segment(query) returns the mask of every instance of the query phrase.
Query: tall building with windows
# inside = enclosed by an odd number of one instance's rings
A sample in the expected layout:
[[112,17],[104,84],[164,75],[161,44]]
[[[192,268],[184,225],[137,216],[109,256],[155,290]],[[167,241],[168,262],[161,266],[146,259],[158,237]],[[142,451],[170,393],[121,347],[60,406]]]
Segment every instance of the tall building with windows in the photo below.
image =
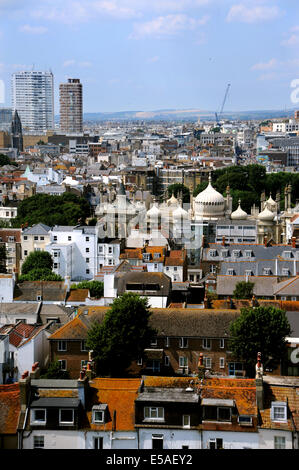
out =
[[54,129],[54,78],[52,72],[23,71],[12,74],[12,103],[13,111],[17,111],[22,123],[23,129],[25,131],[38,134]]
[[68,82],[60,84],[60,128],[61,132],[67,134],[72,133],[77,134],[83,132],[83,100],[82,85],[79,79],[68,79]]

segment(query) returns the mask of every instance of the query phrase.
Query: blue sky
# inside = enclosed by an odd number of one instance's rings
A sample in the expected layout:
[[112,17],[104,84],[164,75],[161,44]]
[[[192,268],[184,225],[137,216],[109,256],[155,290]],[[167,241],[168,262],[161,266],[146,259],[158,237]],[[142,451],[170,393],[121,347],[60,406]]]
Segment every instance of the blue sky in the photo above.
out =
[[84,86],[84,112],[99,112],[133,110],[182,109],[186,108],[219,111],[227,84],[232,83],[226,106],[227,110],[280,109],[295,107],[291,100],[291,81],[299,77],[299,0],[46,0],[0,0],[0,77],[6,84],[6,100],[0,106],[10,106],[10,77],[13,72],[24,70],[47,70],[51,68],[55,78],[55,114],[59,113],[58,84],[69,78],[80,78]]

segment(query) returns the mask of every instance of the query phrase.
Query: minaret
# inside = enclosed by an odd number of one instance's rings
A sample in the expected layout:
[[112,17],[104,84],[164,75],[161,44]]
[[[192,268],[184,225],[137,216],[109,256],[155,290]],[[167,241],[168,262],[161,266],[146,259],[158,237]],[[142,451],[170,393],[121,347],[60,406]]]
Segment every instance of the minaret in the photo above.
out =
[[18,149],[19,153],[23,151],[23,145],[22,126],[21,121],[18,114],[17,109],[14,113],[11,128],[11,138],[12,148]]

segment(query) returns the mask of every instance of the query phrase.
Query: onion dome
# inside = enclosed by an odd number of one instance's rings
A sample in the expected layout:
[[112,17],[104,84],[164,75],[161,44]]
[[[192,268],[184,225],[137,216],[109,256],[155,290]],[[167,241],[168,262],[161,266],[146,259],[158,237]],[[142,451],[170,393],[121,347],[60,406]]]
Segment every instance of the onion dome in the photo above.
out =
[[236,211],[232,212],[231,217],[232,220],[246,220],[248,218],[248,214],[243,210],[242,211],[241,205],[241,201],[240,198],[238,202],[239,204],[239,205]]
[[217,191],[212,187],[211,180],[211,176],[209,176],[209,182],[208,186],[205,190],[198,194],[195,200],[195,209],[196,215],[203,217],[223,217],[225,209],[225,198]]
[[173,217],[176,218],[188,218],[188,212],[183,209],[183,208],[179,206],[173,213]]
[[161,212],[158,207],[154,204],[147,212],[147,217],[152,218],[161,216]]
[[258,215],[258,219],[261,221],[273,221],[275,217],[275,214],[267,208],[266,208]]
[[168,200],[167,201],[167,206],[178,206],[178,201],[175,197],[173,192],[172,195],[170,199]]

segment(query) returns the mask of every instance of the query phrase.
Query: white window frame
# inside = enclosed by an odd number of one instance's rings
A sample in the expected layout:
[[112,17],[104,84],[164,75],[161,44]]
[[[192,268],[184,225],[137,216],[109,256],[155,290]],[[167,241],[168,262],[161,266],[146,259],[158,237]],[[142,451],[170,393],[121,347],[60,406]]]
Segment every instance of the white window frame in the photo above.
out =
[[143,360],[140,356],[137,360],[137,365],[142,366],[143,364]]
[[[287,422],[287,404],[284,402],[272,402],[271,407],[271,420],[274,422]],[[278,416],[276,415],[278,409],[280,409]],[[280,417],[279,415],[280,413]]]
[[[104,424],[105,420],[105,414],[104,410],[93,410],[92,417],[92,422],[95,424]],[[100,412],[102,419],[96,419],[96,414]]]
[[[67,369],[67,360],[63,359],[59,359],[58,361],[60,365],[60,370],[66,371]],[[61,363],[65,362],[63,363],[65,363],[65,368],[63,368]]]
[[183,349],[184,348],[188,348],[188,338],[184,337],[180,337],[182,338],[179,338],[179,347]]
[[[44,408],[35,408],[31,409],[31,424],[36,425],[46,425],[47,419],[47,410]],[[45,416],[44,420],[37,420],[35,417],[35,412],[38,411],[43,411]]]
[[180,370],[182,368],[188,368],[188,358],[184,356],[179,356],[179,366]]
[[224,349],[225,347],[225,340],[224,338],[220,338],[219,343],[219,347],[220,349]]
[[170,357],[166,355],[165,354],[164,361],[164,365],[166,366],[170,366]]
[[[147,406],[145,407],[144,408],[144,421],[164,421],[164,408],[162,407],[155,407]],[[160,417],[159,415],[160,413]]]
[[212,358],[207,356],[208,357],[204,357],[203,359],[203,363],[206,369],[211,369],[212,367]]
[[183,415],[182,420],[182,424],[183,428],[190,428],[191,424],[191,416],[189,415]]
[[[59,411],[59,424],[65,426],[70,426],[74,425],[74,409],[68,408],[60,408]],[[72,421],[62,421],[61,418],[61,412],[64,411],[71,411],[72,413]]]
[[274,436],[274,449],[286,449],[286,437],[284,436]]
[[[60,352],[66,352],[67,350],[67,341],[65,340],[60,340],[59,339],[58,344],[57,350]],[[65,348],[60,344],[65,343]]]
[[[42,435],[34,435],[33,438],[33,448],[36,449],[44,449],[45,442],[44,441],[44,436]],[[37,445],[38,444],[40,445]]]
[[224,367],[225,369],[225,359],[224,357],[220,357],[219,360],[219,367],[223,369]]
[[203,338],[202,341],[202,345],[203,349],[205,349],[210,350],[211,348],[211,340],[208,338]]

